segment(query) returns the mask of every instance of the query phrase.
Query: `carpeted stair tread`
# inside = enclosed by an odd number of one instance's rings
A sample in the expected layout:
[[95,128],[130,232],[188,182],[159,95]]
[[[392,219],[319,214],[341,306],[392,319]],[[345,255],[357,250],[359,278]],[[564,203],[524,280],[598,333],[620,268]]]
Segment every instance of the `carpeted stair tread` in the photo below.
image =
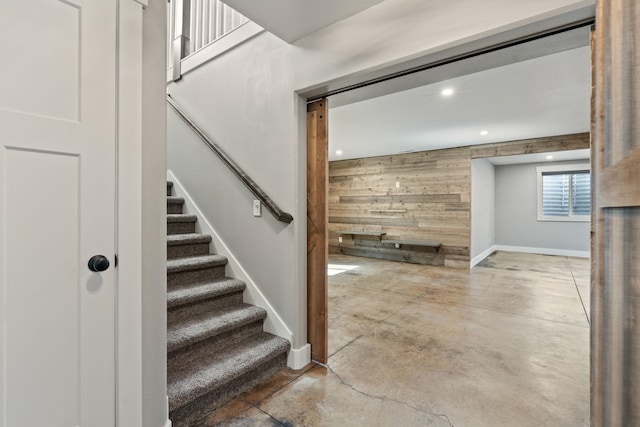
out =
[[185,200],[183,197],[171,196],[167,196],[167,203],[174,204],[184,204]]
[[242,305],[202,315],[170,324],[167,333],[167,343],[168,351],[170,352],[221,334],[254,322],[264,320],[267,314],[265,310],[261,308],[247,304]]
[[183,214],[168,214],[167,217],[167,222],[170,223],[194,223],[197,221],[197,217],[195,215]]
[[246,287],[245,283],[240,280],[232,278],[225,277],[208,282],[175,286],[167,291],[167,307],[171,308],[203,300],[210,299],[237,292],[242,292]]
[[167,246],[174,246],[194,244],[205,243],[210,243],[212,240],[212,236],[208,235],[196,233],[189,233],[185,234],[176,234],[167,236]]
[[167,261],[167,273],[173,273],[196,270],[226,265],[227,261],[227,258],[223,256],[214,254],[208,254],[210,255],[205,255],[173,259]]
[[175,185],[167,180],[167,287],[167,377],[170,417],[176,427],[196,426],[207,413],[260,383],[266,381],[285,367],[290,343],[285,339],[263,332],[263,323],[267,316],[266,310],[243,302],[243,296],[246,286],[243,281],[224,276],[227,258],[220,255],[209,254],[211,236],[199,233],[198,216],[183,213],[186,204],[184,197],[173,197]]
[[247,372],[256,368],[288,350],[290,345],[287,340],[267,333],[263,333],[247,341],[225,349],[224,351],[212,353],[210,348],[203,347],[193,351],[187,363],[180,366],[175,366],[169,362],[168,371],[168,392],[171,411],[213,390],[218,389]]

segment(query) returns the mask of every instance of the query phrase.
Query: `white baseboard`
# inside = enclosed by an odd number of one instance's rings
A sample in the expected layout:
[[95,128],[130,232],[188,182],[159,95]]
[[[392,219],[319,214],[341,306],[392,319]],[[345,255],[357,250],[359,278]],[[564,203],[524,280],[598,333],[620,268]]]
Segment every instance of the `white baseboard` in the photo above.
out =
[[573,257],[590,258],[590,251],[582,251],[568,250],[547,248],[527,247],[516,246],[500,245],[494,245],[493,249],[497,251],[516,252],[527,253],[549,255],[564,256]]
[[[173,182],[174,195],[185,198],[185,211],[197,217],[197,231],[202,233],[211,235],[212,239],[211,246],[215,253],[225,256],[228,260],[226,271],[228,275],[243,281],[246,283],[246,289],[243,295],[244,302],[263,308],[267,311],[267,317],[264,322],[263,326],[265,331],[281,337],[288,340],[289,342],[293,342],[293,334],[260,290],[254,280],[253,280],[214,229],[172,172],[167,170],[167,179]],[[291,361],[291,354],[289,358]]]
[[292,369],[296,370],[301,369],[305,366],[311,362],[311,348],[310,344],[306,344],[298,349],[291,349],[289,353],[288,358],[287,365]]
[[167,419],[165,423],[164,427],[172,427],[172,422],[169,418],[169,399],[167,394],[166,397],[166,413]]
[[496,250],[495,244],[475,257],[470,261],[470,268],[472,268],[483,260],[490,255]]

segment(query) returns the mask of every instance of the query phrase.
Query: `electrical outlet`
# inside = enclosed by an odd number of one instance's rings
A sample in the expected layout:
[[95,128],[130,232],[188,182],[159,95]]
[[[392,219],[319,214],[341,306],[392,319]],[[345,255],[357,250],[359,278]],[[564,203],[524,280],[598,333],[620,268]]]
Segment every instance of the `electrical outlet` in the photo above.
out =
[[260,217],[261,215],[261,202],[258,200],[254,200],[253,203],[253,215],[256,217]]
[[340,235],[338,239],[339,243],[342,243],[342,238]]
[[400,188],[400,182],[398,181],[396,181],[396,188]]

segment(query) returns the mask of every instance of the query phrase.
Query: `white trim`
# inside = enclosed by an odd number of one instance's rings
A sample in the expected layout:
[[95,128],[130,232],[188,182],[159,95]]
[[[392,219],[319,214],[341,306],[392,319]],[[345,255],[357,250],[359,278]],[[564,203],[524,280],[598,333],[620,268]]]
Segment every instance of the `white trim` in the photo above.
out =
[[581,216],[560,217],[546,216],[538,216],[536,221],[543,222],[590,222],[590,216],[579,215]]
[[142,6],[137,2],[119,0],[118,33],[117,55],[118,59],[117,126],[117,242],[116,253],[123,262],[115,269],[116,279],[116,391],[117,425],[142,425],[143,390],[142,377],[142,248],[142,110],[143,106],[142,91],[143,62],[142,17]]
[[166,409],[167,419],[163,427],[172,427],[172,421],[168,418],[169,410],[169,400],[168,395],[165,396],[166,402]]
[[167,179],[174,183],[173,189],[176,195],[185,199],[185,210],[198,218],[197,225],[202,233],[212,235],[212,240],[211,244],[217,253],[228,258],[228,262],[226,267],[228,273],[233,277],[245,282],[247,286],[243,298],[244,302],[263,308],[267,311],[267,317],[264,322],[264,330],[288,340],[292,343],[293,334],[260,290],[254,280],[253,280],[214,229],[176,177],[169,169],[167,172]]
[[[265,31],[262,27],[252,21],[248,21],[240,26],[225,34],[212,42],[203,48],[184,58],[181,63],[181,74],[184,75],[190,71],[221,55],[238,45]],[[167,70],[167,83],[173,82],[173,69],[172,67]]]
[[[306,220],[296,220],[292,222],[294,229],[294,264],[295,272],[294,279],[296,284],[294,304],[296,304],[295,335],[294,346],[303,346],[308,340],[307,333],[307,225]],[[304,141],[303,143],[293,144],[293,158],[297,160],[294,167],[294,194],[298,195],[295,201],[294,214],[298,219],[300,214],[305,215],[307,204],[307,161],[306,122],[307,100],[299,95],[294,98],[294,117],[298,117],[297,126],[297,141]]]
[[296,370],[301,369],[305,366],[311,362],[311,347],[308,343],[303,346],[297,349],[291,349],[289,352],[287,364],[289,368]]
[[582,251],[570,250],[547,248],[526,247],[516,246],[500,245],[496,245],[493,247],[495,251],[518,252],[523,253],[540,254],[547,255],[564,256],[573,257],[590,258],[590,251]]
[[470,268],[472,268],[483,260],[494,252],[496,247],[497,246],[493,245],[475,257],[470,261]]

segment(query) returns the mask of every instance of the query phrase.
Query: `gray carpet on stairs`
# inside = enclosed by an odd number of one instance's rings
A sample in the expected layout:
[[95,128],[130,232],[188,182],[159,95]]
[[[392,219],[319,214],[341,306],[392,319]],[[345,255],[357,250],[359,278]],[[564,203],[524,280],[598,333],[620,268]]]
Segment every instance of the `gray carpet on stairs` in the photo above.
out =
[[183,320],[175,322],[168,327],[167,335],[168,351],[170,352],[220,335],[223,333],[257,321],[263,321],[266,317],[266,310],[247,304],[243,304],[229,308],[222,308],[213,313],[206,313]]
[[197,425],[198,421],[221,405],[267,380],[285,367],[290,343],[286,340],[262,331],[262,323],[268,314],[264,309],[243,303],[242,295],[246,286],[242,281],[224,276],[227,259],[223,256],[209,253],[210,236],[196,233],[197,217],[183,213],[184,198],[170,196],[174,185],[168,181],[167,186],[167,287],[167,317],[168,321],[167,340],[167,368],[170,417],[174,427],[189,427]]

